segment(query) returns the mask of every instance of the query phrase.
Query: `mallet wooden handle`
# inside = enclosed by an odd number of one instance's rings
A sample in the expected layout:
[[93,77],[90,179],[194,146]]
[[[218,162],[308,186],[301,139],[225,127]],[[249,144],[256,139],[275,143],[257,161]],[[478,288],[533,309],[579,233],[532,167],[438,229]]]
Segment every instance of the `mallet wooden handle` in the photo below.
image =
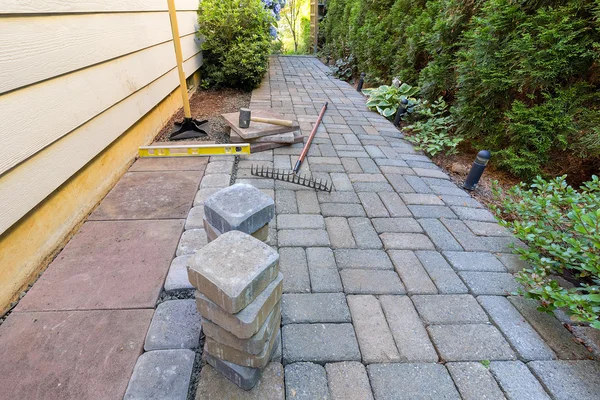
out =
[[276,125],[289,127],[293,127],[293,121],[289,120],[274,119],[270,118],[266,118],[256,117],[252,116],[251,119],[252,122],[256,122],[265,123]]

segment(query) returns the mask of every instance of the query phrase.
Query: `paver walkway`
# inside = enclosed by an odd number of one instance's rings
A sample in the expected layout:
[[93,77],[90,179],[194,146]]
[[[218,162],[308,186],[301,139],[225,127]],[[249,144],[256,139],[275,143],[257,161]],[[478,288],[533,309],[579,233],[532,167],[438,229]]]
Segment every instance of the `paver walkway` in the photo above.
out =
[[[417,152],[388,121],[365,108],[365,98],[345,83],[327,76],[328,69],[313,57],[273,57],[269,77],[253,94],[251,108],[271,108],[299,121],[304,135],[308,135],[323,101],[329,101],[329,107],[304,166],[305,172],[333,182],[334,192],[316,193],[298,186],[249,176],[252,163],[290,170],[301,150],[301,144],[240,158],[235,181],[253,184],[275,198],[277,216],[271,227],[271,243],[279,248],[281,270],[285,276],[282,309],[283,356],[286,397],[290,399],[504,399],[597,399],[600,395],[600,363],[590,360],[592,356],[554,316],[538,313],[534,304],[509,294],[519,288],[512,274],[524,266],[507,246],[516,242],[476,200],[449,180],[448,176],[423,155]],[[225,381],[216,379],[209,366],[202,369],[197,399],[216,398],[243,398],[282,399],[282,391],[240,393]]]
[[143,159],[136,162],[101,203],[0,327],[0,399],[119,399],[123,397],[135,364],[144,347],[147,332],[170,265],[207,163],[207,159],[165,160]]

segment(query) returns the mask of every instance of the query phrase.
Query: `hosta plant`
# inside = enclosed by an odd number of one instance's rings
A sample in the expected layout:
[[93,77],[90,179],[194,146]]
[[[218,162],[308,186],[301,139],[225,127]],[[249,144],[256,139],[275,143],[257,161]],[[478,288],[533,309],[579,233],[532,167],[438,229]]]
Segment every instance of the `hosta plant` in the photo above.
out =
[[422,150],[428,154],[434,156],[439,153],[452,154],[456,153],[456,149],[463,138],[452,134],[455,124],[452,115],[448,112],[446,103],[441,97],[433,103],[423,100],[417,104],[413,116],[416,121],[403,129],[406,134],[406,139],[414,144],[417,150]]
[[366,105],[372,110],[376,111],[383,116],[391,119],[395,114],[403,98],[409,101],[409,105],[416,102],[416,100],[413,96],[417,94],[419,89],[405,83],[401,83],[396,77],[391,86],[385,85],[372,89],[364,89],[363,93],[369,97]]
[[[557,308],[562,308],[576,321],[588,322],[593,328],[600,329],[600,181],[596,175],[577,190],[566,183],[566,175],[548,181],[537,177],[529,187],[523,183],[512,188],[504,194],[496,185],[495,194],[498,199],[502,199],[501,205],[493,208],[501,219],[500,223],[511,230],[517,237],[527,244],[528,248],[519,248],[515,250],[531,267],[520,272],[518,279],[526,288],[528,297],[541,301],[541,310],[549,312]],[[563,281],[555,278],[562,275],[574,284],[561,286]]]

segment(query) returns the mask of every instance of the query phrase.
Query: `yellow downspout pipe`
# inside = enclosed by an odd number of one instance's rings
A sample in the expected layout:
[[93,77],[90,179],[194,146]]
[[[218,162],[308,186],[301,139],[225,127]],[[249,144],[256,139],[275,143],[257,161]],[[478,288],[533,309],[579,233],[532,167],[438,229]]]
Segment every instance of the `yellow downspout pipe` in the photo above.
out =
[[188,97],[188,93],[183,65],[183,61],[178,24],[174,0],[167,0],[171,25],[176,58],[178,72],[180,83],[181,93],[183,104],[185,118],[191,118],[191,111]]

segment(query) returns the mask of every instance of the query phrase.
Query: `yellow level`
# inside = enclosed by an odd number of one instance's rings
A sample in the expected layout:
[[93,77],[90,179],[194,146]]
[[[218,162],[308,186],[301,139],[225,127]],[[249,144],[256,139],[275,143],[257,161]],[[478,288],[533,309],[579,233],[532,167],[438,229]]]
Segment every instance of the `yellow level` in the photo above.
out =
[[174,157],[197,156],[230,155],[250,154],[250,144],[217,144],[195,145],[188,145],[183,144],[179,145],[144,146],[139,148],[139,157]]

